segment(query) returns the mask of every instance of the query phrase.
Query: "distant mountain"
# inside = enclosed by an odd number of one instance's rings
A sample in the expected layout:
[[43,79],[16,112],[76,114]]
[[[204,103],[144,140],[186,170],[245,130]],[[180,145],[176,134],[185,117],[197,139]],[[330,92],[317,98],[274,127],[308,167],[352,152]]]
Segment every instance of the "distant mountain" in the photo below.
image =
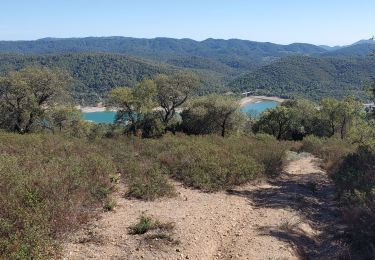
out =
[[281,45],[275,44],[233,39],[227,40],[213,39],[209,39],[202,41],[196,41],[189,39],[180,39],[164,38],[144,39],[124,37],[90,37],[86,38],[69,38],[65,39],[51,38],[45,38],[34,41],[0,41],[0,52],[5,53],[44,54],[70,53],[85,52],[105,52],[129,55],[151,59],[167,61],[171,59],[194,56],[213,59],[230,67],[247,69],[252,68],[256,65],[263,64],[278,58],[287,56],[293,54],[313,55],[325,52],[324,48],[309,44],[298,43],[287,45]]
[[120,55],[95,53],[97,54],[82,53],[78,54],[41,55],[0,54],[0,76],[11,70],[17,70],[32,65],[63,69],[69,72],[76,81],[72,91],[74,97],[82,103],[90,103],[97,102],[109,90],[117,86],[127,86],[132,87],[138,82],[145,78],[150,78],[160,73],[170,73],[174,70],[169,67],[139,59]]
[[324,45],[320,45],[318,46],[328,51],[332,51],[337,50],[343,47],[341,46],[332,46]]
[[303,56],[290,56],[277,61],[248,73],[242,75],[230,83],[230,88],[234,90],[243,91],[250,91],[256,94],[273,95],[277,95],[287,97],[302,97],[312,99],[319,99],[326,96],[341,98],[348,95],[353,95],[358,97],[365,98],[365,92],[363,88],[365,81],[375,74],[375,64],[371,59],[357,58],[319,58]]
[[95,51],[110,52],[134,55],[143,56],[156,56],[160,57],[167,52],[170,55],[193,55],[209,57],[230,53],[232,55],[243,55],[247,56],[251,55],[262,56],[285,56],[286,53],[298,53],[311,54],[323,52],[325,50],[312,44],[295,43],[288,45],[280,45],[276,44],[234,39],[227,40],[215,39],[207,39],[203,41],[197,41],[189,39],[157,38],[151,39],[147,39],[124,37],[88,37],[86,38],[68,38],[64,39],[56,38],[45,38],[34,41],[0,41],[0,52],[10,52],[39,54],[69,52]]
[[[374,37],[370,38],[372,39],[366,40],[360,40],[352,44],[344,46],[337,46],[320,45],[318,46],[328,51],[337,51],[337,50],[349,47],[356,45],[360,45],[364,44],[366,45],[371,44],[369,45],[374,45],[375,43]],[[357,50],[360,48],[364,47],[362,46],[356,46],[358,47]],[[366,47],[363,48],[366,49]],[[350,54],[350,52],[347,53]]]
[[369,55],[375,48],[375,42],[370,41],[370,43],[368,43],[364,42],[355,44],[332,51],[320,54],[322,55],[320,56],[340,57],[365,57]]
[[367,40],[361,40],[354,43],[352,45],[367,44],[375,44],[375,38],[374,36],[369,39]]
[[121,86],[132,87],[144,79],[152,78],[159,74],[171,74],[179,70],[184,70],[183,63],[187,67],[191,66],[190,70],[196,73],[201,79],[201,86],[196,94],[205,94],[215,92],[224,92],[228,90],[223,83],[228,81],[233,73],[230,68],[220,64],[213,63],[209,60],[194,59],[188,60],[175,60],[175,66],[167,64],[118,54],[102,53],[69,53],[67,54],[31,55],[27,54],[0,54],[0,76],[1,76],[12,70],[17,70],[31,65],[62,69],[70,72],[75,81],[72,91],[74,98],[82,104],[92,104],[98,102],[101,98],[105,97],[108,91],[115,87]]
[[132,86],[144,78],[149,78],[159,73],[172,73],[177,70],[191,70],[201,77],[202,87],[199,94],[215,92],[251,90],[257,93],[286,96],[303,96],[316,99],[328,95],[336,95],[340,97],[349,94],[364,96],[361,89],[364,80],[375,74],[373,70],[373,65],[367,57],[375,47],[373,40],[361,40],[349,46],[320,46],[304,43],[295,43],[287,45],[234,39],[225,40],[219,39],[208,39],[201,41],[185,39],[161,38],[148,39],[113,36],[115,37],[59,38],[45,38],[34,41],[0,41],[0,73],[32,64],[66,68],[80,84],[74,91],[76,99],[94,101],[103,96],[114,86]]

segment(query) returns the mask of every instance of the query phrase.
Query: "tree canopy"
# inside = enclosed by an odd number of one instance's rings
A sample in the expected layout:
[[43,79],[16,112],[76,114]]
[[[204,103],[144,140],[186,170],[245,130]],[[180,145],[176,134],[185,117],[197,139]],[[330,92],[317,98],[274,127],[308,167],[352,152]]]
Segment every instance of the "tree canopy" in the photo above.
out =
[[182,127],[184,131],[190,134],[211,134],[215,133],[224,137],[229,133],[233,133],[240,129],[241,124],[244,122],[244,116],[239,110],[239,103],[237,99],[230,96],[211,95],[209,96],[199,98],[191,102],[186,110],[181,113],[182,121]]
[[140,120],[141,120],[142,116],[151,111],[155,106],[154,98],[156,91],[156,86],[152,80],[145,80],[133,88],[119,87],[112,90],[109,94],[109,104],[114,108],[118,109],[116,116],[116,122],[125,123],[133,134],[137,134],[138,124]]
[[45,122],[47,111],[52,110],[53,107],[62,102],[66,103],[66,98],[68,95],[68,87],[71,82],[68,74],[60,70],[44,68],[28,67],[19,71],[12,72],[5,76],[0,78],[0,108],[2,116],[1,123],[2,127],[20,133],[27,133],[33,130],[37,126],[48,126],[48,122]]
[[156,97],[158,104],[162,109],[161,118],[163,122],[167,125],[170,121],[176,114],[176,109],[180,107],[187,101],[188,97],[192,95],[196,91],[199,82],[198,77],[191,73],[186,73],[180,72],[171,76],[161,75],[157,76],[154,81],[156,85],[157,89]]

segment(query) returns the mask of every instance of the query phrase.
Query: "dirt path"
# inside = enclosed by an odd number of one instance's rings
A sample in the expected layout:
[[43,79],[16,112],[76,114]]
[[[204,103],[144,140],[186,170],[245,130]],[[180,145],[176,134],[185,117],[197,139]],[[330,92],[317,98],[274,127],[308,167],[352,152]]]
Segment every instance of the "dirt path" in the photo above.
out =
[[[122,195],[124,191],[122,185],[115,197],[118,205],[115,211],[105,213],[96,221],[70,238],[63,245],[63,258],[68,259],[228,259],[269,259],[334,258],[343,250],[334,240],[332,235],[337,228],[336,217],[332,186],[324,172],[319,169],[314,158],[310,155],[299,156],[294,155],[295,159],[290,162],[281,176],[271,181],[257,185],[248,185],[231,191],[209,194],[184,188],[177,184],[178,197],[149,202],[124,199]],[[162,240],[147,242],[142,235],[128,235],[128,227],[136,222],[142,213],[163,221],[176,223],[172,238],[180,243],[173,243]]]

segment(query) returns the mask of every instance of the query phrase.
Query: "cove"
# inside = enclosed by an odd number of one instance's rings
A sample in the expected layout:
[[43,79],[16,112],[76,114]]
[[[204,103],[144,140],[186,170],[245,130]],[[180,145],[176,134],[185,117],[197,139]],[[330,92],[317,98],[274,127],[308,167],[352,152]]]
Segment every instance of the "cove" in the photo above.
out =
[[[241,111],[247,114],[254,116],[258,116],[267,109],[276,107],[279,103],[275,101],[266,100],[256,103],[249,103],[245,105],[241,108]],[[116,112],[110,111],[106,111],[102,112],[87,112],[82,115],[83,120],[89,121],[97,123],[113,123],[115,118]]]
[[270,108],[275,108],[278,104],[278,102],[270,100],[265,100],[255,103],[249,103],[243,106],[240,110],[243,112],[252,116],[259,116],[261,113]]

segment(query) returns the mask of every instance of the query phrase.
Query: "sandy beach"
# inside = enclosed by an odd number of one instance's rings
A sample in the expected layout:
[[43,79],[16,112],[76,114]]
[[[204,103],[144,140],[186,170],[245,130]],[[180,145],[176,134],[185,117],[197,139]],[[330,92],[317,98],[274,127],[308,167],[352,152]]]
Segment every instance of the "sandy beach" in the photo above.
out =
[[118,110],[114,108],[109,108],[102,106],[87,106],[83,107],[79,105],[75,107],[80,110],[80,111],[84,113],[88,113],[101,112],[110,111],[114,112]]
[[[278,97],[260,96],[247,96],[249,97],[242,98],[240,101],[240,106],[242,107],[250,103],[258,103],[267,100],[275,101],[281,103],[285,101],[286,100]],[[75,107],[81,111],[81,112],[86,113],[92,113],[99,112],[112,111],[114,112],[118,110],[115,108],[108,108],[104,106],[101,105],[97,106],[81,106],[79,105]],[[159,108],[158,108],[154,110],[161,109]]]
[[249,97],[245,97],[240,100],[240,106],[242,107],[246,105],[246,104],[253,103],[258,103],[264,100],[268,100],[275,101],[281,103],[285,101],[286,100],[278,97],[259,96],[247,96]]

